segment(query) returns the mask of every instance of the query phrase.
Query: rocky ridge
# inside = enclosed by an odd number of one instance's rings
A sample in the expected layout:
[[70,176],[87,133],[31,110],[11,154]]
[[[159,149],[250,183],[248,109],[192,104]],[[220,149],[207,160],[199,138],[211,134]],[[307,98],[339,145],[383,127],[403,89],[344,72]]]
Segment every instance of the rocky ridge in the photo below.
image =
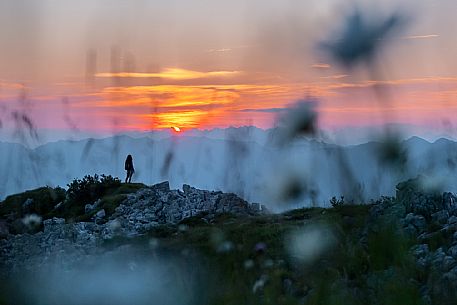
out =
[[[98,254],[102,251],[98,245],[104,241],[117,237],[131,238],[139,236],[156,226],[167,224],[174,225],[185,219],[195,216],[200,216],[204,221],[209,222],[219,213],[229,213],[239,216],[257,215],[266,212],[265,208],[259,204],[250,204],[234,194],[211,191],[201,190],[185,185],[182,190],[171,190],[167,181],[140,190],[128,196],[116,209],[114,214],[107,218],[104,210],[100,210],[95,214],[94,221],[88,222],[66,223],[64,218],[51,218],[43,221],[43,231],[33,234],[25,234],[9,235],[4,239],[0,240],[1,274],[5,275],[19,271],[23,268],[28,269],[35,269],[45,265],[49,262],[58,262],[65,267],[71,268],[90,255]],[[97,203],[93,203],[87,211],[97,208]]]
[[374,206],[372,210],[378,215],[383,214],[393,221],[398,221],[405,235],[409,237],[414,243],[410,250],[416,262],[417,266],[425,276],[425,282],[421,289],[422,297],[426,304],[430,304],[435,295],[448,300],[457,299],[457,198],[454,194],[447,192],[442,193],[438,191],[424,190],[421,179],[417,178],[398,184],[396,198],[392,204]]

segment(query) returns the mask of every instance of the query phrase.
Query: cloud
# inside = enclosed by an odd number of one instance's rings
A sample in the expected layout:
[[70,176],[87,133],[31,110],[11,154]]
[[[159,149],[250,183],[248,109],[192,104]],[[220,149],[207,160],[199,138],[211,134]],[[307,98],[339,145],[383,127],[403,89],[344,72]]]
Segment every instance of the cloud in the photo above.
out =
[[344,78],[350,76],[346,74],[336,74],[338,75],[323,76],[319,78],[326,79],[339,79]]
[[241,46],[237,46],[222,48],[214,48],[206,50],[207,53],[221,53],[234,51],[238,49],[245,49],[251,47],[248,45],[239,45]]
[[162,86],[143,86],[121,87],[113,87],[105,88],[101,94],[105,99],[105,103],[99,106],[118,107],[132,107],[144,105],[150,106],[155,105],[159,107],[203,106],[217,103],[222,104],[228,104],[239,98],[239,94],[233,90],[224,90],[223,88],[213,87],[187,86],[164,85]]
[[367,88],[375,86],[398,86],[407,85],[422,84],[426,84],[443,83],[441,84],[450,83],[457,83],[457,77],[424,77],[422,78],[409,78],[405,79],[383,80],[370,80],[358,82],[348,83],[339,83],[328,85],[327,89],[335,89],[358,88]]
[[125,72],[113,73],[109,72],[99,73],[95,74],[96,77],[103,78],[161,78],[175,80],[185,80],[206,78],[219,77],[225,77],[238,75],[242,72],[238,71],[219,71],[203,72],[184,69],[176,68],[164,68],[161,72],[157,73],[131,72]]
[[323,63],[319,63],[311,65],[312,68],[319,69],[327,69],[331,68],[331,65]]
[[255,112],[272,113],[278,113],[286,111],[289,108],[263,108],[265,109],[259,108],[261,109],[242,109],[238,111],[243,112]]
[[26,89],[26,87],[24,84],[15,82],[11,82],[6,80],[1,80],[0,78],[0,88],[3,89]]
[[437,34],[430,34],[428,35],[417,35],[405,36],[401,38],[403,39],[419,39],[436,38],[441,36]]
[[228,52],[234,50],[230,48],[222,48],[220,49],[211,49],[207,50],[208,53],[219,52]]

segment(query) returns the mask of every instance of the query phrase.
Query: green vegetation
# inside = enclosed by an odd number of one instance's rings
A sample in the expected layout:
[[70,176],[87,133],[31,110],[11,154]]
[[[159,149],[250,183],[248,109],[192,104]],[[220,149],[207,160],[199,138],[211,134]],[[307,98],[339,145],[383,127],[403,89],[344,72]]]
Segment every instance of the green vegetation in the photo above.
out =
[[[65,199],[66,193],[64,189],[59,187],[55,188],[47,187],[42,187],[37,189],[28,191],[22,193],[9,196],[2,202],[0,204],[0,218],[6,218],[10,214],[14,214],[18,217],[23,217],[24,215],[33,213],[41,215],[45,215],[51,212],[57,204]],[[30,204],[23,204],[29,199]]]
[[[419,289],[425,276],[417,269],[413,258],[408,251],[414,241],[405,236],[394,221],[381,218],[370,220],[370,205],[343,205],[329,209],[315,208],[294,210],[282,214],[251,217],[238,217],[228,214],[221,214],[209,222],[202,214],[185,220],[176,226],[160,226],[149,232],[147,236],[135,239],[117,239],[104,243],[108,249],[126,243],[135,244],[151,256],[151,240],[160,245],[154,250],[173,255],[180,254],[187,263],[202,270],[209,270],[204,279],[205,291],[209,292],[204,298],[206,304],[230,305],[241,304],[352,304],[422,304]],[[335,235],[334,242],[313,261],[298,261],[293,259],[288,251],[291,233],[311,228],[316,226],[326,228]],[[197,303],[203,304],[201,297]]]
[[[54,188],[48,187],[44,187],[9,196],[4,201],[0,203],[0,218],[6,219],[14,222],[11,227],[14,233],[20,233],[25,229],[20,223],[20,219],[26,215],[31,214],[35,214],[39,215],[44,219],[48,219],[54,217],[59,217],[64,218],[68,221],[87,221],[91,219],[94,213],[101,209],[105,209],[107,215],[114,213],[116,207],[125,199],[127,194],[135,192],[142,188],[147,187],[143,184],[137,183],[124,184],[117,178],[110,176],[100,175],[86,176],[82,179],[74,179],[68,186],[68,190],[58,187]],[[85,215],[85,204],[93,204],[96,200],[101,200],[96,210]]]

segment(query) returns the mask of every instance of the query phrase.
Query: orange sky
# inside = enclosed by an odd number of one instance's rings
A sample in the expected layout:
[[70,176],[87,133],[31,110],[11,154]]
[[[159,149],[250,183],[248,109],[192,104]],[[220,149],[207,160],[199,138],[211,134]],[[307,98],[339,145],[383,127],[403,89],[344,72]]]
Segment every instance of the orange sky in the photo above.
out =
[[[32,87],[21,88],[20,84],[3,83],[3,106],[9,109],[22,109],[31,115],[38,127],[64,129],[76,127],[81,130],[145,130],[175,126],[185,129],[196,128],[205,129],[215,127],[254,125],[264,128],[272,127],[281,110],[297,100],[311,97],[318,98],[319,123],[321,127],[369,126],[395,122],[399,123],[437,126],[447,120],[452,121],[457,111],[457,78],[425,78],[392,80],[379,82],[369,81],[355,81],[348,77],[333,79],[326,78],[315,82],[304,83],[238,84],[212,84],[188,85],[184,84],[126,85],[122,79],[110,79],[118,85],[108,85],[92,90],[83,89],[85,85],[65,84],[54,85],[52,92],[59,92],[58,96],[42,94]],[[387,96],[380,100],[373,89],[380,85]],[[25,100],[18,99],[18,94],[25,91]]]
[[[11,113],[21,111],[27,114],[37,128],[102,131],[146,130],[176,126],[184,129],[252,125],[264,128],[272,127],[281,110],[298,100],[309,97],[318,98],[319,125],[323,128],[341,128],[349,126],[371,126],[386,123],[396,123],[435,127],[452,122],[457,113],[457,62],[455,58],[457,38],[451,30],[457,27],[453,13],[457,7],[456,1],[444,0],[439,5],[426,0],[406,1],[402,10],[414,3],[408,11],[414,18],[412,25],[389,41],[380,58],[380,74],[373,75],[362,69],[347,71],[338,67],[327,57],[316,51],[316,45],[338,25],[350,8],[343,0],[307,1],[225,1],[218,2],[202,0],[185,2],[171,1],[159,4],[152,1],[140,1],[134,5],[118,0],[82,1],[69,3],[44,0],[40,2],[23,1],[0,4],[0,39],[6,42],[0,50],[0,120],[4,128],[15,128]],[[399,8],[393,0],[374,8],[368,1],[360,1],[370,14],[390,12]]]

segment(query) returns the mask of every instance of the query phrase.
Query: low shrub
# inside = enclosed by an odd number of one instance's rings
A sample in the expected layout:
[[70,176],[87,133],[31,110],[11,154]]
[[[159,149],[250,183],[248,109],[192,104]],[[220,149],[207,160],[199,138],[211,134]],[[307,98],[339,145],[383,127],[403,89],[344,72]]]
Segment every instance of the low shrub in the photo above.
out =
[[66,205],[66,216],[75,216],[83,214],[85,205],[93,202],[112,192],[121,186],[121,182],[119,178],[115,177],[103,175],[99,176],[96,174],[93,176],[87,175],[82,178],[84,179],[75,179],[68,185]]

